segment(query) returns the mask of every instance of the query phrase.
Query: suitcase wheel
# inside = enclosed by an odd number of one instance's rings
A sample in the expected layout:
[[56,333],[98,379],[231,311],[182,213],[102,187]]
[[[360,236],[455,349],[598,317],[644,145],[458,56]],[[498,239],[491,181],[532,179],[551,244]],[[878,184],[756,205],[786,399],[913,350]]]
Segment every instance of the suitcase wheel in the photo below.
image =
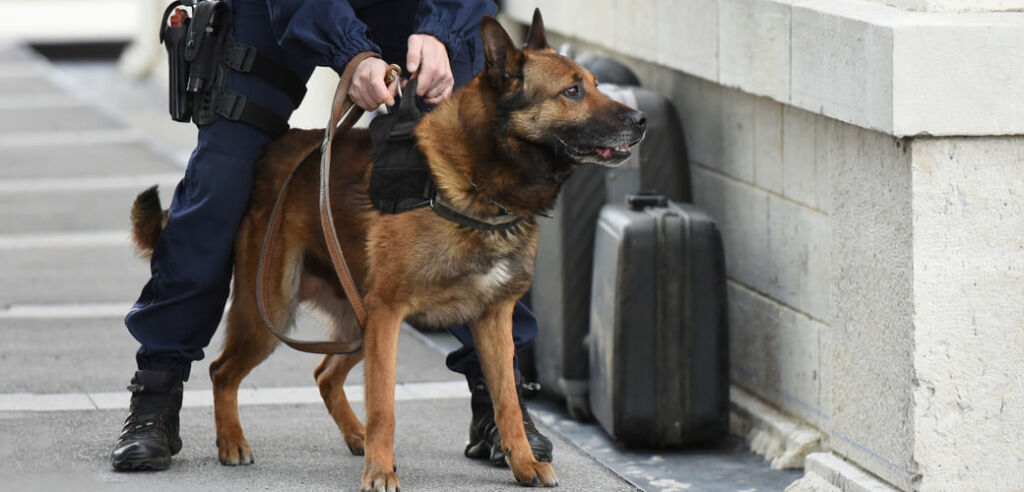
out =
[[566,395],[566,406],[571,418],[574,420],[582,422],[588,422],[593,420],[593,415],[590,409],[588,397],[572,396]]

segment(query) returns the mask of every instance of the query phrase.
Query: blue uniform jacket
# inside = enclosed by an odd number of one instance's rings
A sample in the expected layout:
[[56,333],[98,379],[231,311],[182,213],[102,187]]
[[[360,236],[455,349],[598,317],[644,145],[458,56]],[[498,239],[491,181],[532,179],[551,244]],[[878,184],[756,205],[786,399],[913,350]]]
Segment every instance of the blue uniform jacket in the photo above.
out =
[[[364,51],[381,52],[381,48],[368,37],[366,25],[357,18],[355,10],[380,3],[385,0],[266,0],[274,35],[281,46],[303,50],[319,65],[331,67],[340,74],[348,62],[357,54]],[[494,0],[419,0],[412,33],[423,33],[433,35],[446,46],[451,58],[455,58],[467,40],[479,35],[479,21],[485,15],[493,15],[496,11]]]

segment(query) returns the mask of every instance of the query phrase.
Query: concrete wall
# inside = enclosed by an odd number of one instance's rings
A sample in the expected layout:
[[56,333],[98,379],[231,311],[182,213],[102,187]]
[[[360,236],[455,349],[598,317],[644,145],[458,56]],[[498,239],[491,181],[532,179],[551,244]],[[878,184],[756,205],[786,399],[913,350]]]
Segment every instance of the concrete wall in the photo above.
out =
[[917,386],[915,390],[915,457],[920,465],[922,489],[941,490],[960,483],[985,484],[984,490],[1024,490],[1024,287],[1024,137],[1005,138],[916,139],[913,146],[915,355]]
[[1015,2],[909,1],[682,0],[673,2],[552,0],[507,0],[507,17],[526,24],[537,4],[542,8],[550,35],[628,61],[645,85],[670,98],[678,107],[689,145],[695,201],[717,218],[724,234],[729,280],[732,377],[734,384],[824,432],[823,447],[838,457],[820,456],[818,470],[843,462],[821,477],[844,490],[859,479],[846,472],[856,468],[903,490],[1024,490],[1024,243],[1024,136],[1024,106],[1017,107],[1024,69],[1017,40],[1024,40],[1024,14],[919,13],[901,9],[953,12],[966,8],[1015,9]]
[[[515,0],[504,3],[509,17],[529,21],[534,6],[541,5],[547,24],[562,34],[668,68],[869,129],[897,136],[936,135],[1024,135],[1024,66],[1018,58],[1024,39],[1020,13],[952,14],[907,11],[866,0]],[[992,91],[991,81],[998,81],[1003,90]],[[974,0],[956,1],[974,4]]]
[[644,83],[678,104],[690,152],[695,202],[720,222],[725,242],[729,283],[732,381],[826,432],[829,446],[865,465],[890,482],[909,488],[913,477],[913,349],[911,175],[910,149],[904,141],[676,72],[650,67]]
[[1015,11],[1024,10],[1024,1],[1018,0],[871,0],[900,8],[909,10],[929,12],[972,12]]

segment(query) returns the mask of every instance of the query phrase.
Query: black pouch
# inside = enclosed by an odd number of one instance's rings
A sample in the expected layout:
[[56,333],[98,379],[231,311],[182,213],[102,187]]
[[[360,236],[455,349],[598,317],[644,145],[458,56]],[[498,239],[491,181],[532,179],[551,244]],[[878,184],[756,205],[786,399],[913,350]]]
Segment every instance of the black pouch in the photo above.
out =
[[192,114],[191,104],[186,90],[190,65],[185,56],[185,48],[188,30],[191,23],[191,19],[185,10],[178,8],[183,6],[182,1],[175,1],[168,6],[163,15],[159,34],[161,43],[163,43],[167,52],[169,65],[169,111],[173,120],[181,122],[191,122]]
[[370,124],[369,128],[374,154],[374,164],[371,175],[369,192],[372,204],[383,213],[396,214],[423,207],[428,206],[434,195],[434,183],[423,155],[417,147],[413,131],[422,116],[416,104],[415,97],[417,80],[412,78],[404,89],[405,96],[401,100],[397,111],[376,117]]

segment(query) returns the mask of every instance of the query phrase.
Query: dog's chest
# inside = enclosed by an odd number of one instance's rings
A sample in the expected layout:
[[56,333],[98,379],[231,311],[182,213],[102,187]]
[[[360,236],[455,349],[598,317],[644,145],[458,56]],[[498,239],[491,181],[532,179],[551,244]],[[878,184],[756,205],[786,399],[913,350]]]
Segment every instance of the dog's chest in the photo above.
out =
[[434,261],[418,272],[420,287],[412,300],[414,316],[423,324],[441,327],[470,322],[478,318],[489,308],[500,302],[520,295],[528,288],[532,275],[532,258],[519,252],[500,252],[489,251],[466,255],[457,254],[446,256],[438,251],[435,260],[444,257],[444,261]]
[[501,289],[513,278],[508,259],[498,259],[487,272],[481,275],[476,275],[470,280],[475,283],[478,290],[484,293]]

